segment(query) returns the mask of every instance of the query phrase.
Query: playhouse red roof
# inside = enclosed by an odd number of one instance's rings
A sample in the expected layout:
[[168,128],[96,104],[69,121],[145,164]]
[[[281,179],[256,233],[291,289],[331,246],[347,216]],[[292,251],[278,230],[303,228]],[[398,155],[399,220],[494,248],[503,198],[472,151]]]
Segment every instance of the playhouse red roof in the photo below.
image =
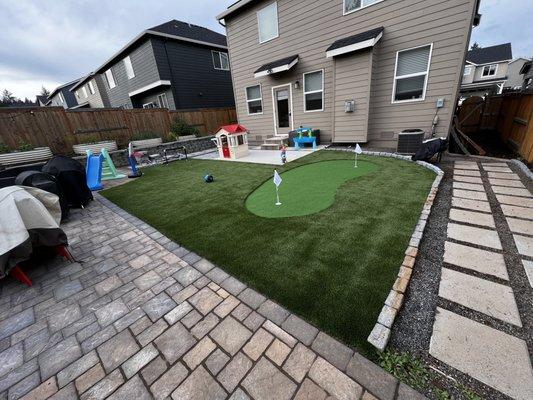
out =
[[243,125],[237,124],[233,124],[231,125],[222,126],[220,129],[220,130],[224,130],[230,134],[234,134],[247,132],[247,130]]

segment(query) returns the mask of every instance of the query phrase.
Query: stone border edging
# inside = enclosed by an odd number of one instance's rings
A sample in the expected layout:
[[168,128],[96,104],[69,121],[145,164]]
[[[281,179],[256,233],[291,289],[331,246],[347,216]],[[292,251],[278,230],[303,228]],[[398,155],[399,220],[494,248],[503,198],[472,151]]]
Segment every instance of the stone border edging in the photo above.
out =
[[520,168],[521,171],[525,174],[528,179],[533,180],[533,172],[521,161],[517,159],[513,159],[509,161],[511,162]]
[[[412,235],[396,280],[391,290],[379,315],[376,323],[367,340],[371,344],[380,351],[384,350],[389,341],[391,333],[391,329],[397,314],[400,310],[403,303],[405,293],[409,283],[418,252],[418,248],[424,232],[427,220],[430,214],[433,203],[438,191],[441,180],[444,173],[441,169],[434,165],[423,161],[416,161],[415,163],[436,173],[437,174],[423,207],[419,220]],[[363,151],[362,155],[378,156],[399,159],[412,162],[411,157],[388,152]],[[353,149],[346,149],[330,148],[326,150],[352,152],[353,154]]]

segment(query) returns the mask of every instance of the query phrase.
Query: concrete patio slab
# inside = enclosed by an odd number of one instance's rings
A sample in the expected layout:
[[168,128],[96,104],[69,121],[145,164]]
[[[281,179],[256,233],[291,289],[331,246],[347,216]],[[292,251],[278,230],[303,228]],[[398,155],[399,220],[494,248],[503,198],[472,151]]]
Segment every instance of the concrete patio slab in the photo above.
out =
[[485,226],[491,228],[495,228],[495,224],[493,216],[489,214],[452,208],[450,211],[450,219],[455,221],[467,223],[475,225]]
[[481,175],[481,173],[480,172],[475,170],[459,169],[454,169],[453,173],[455,174],[453,175],[469,176],[480,177]]
[[453,197],[452,200],[452,206],[455,207],[461,208],[490,213],[491,212],[491,208],[489,203],[485,201],[472,200],[468,199],[461,198],[457,198]]
[[502,246],[497,232],[492,230],[467,226],[453,223],[448,223],[448,227],[447,234],[449,238],[464,242],[470,243],[482,246],[499,250],[502,250]]
[[504,258],[502,254],[479,249],[447,241],[445,243],[444,262],[464,268],[469,269],[485,274],[494,276],[505,280],[509,280]]
[[483,185],[481,184],[475,184],[463,182],[454,182],[453,184],[453,188],[456,189],[460,189],[477,191],[484,192],[485,190]]
[[508,167],[508,164],[505,162],[482,162],[482,166],[495,167]]
[[441,308],[437,308],[436,318],[430,344],[430,354],[440,360],[513,398],[520,400],[528,400],[533,398],[533,373],[526,344],[523,340]]
[[491,186],[492,190],[497,194],[501,194],[513,196],[519,196],[532,198],[533,196],[529,191],[530,190],[520,188],[501,186]]
[[494,172],[499,173],[507,173],[511,174],[514,172],[508,167],[501,167],[495,166],[483,165],[483,169],[486,171]]
[[489,170],[488,175],[488,177],[491,178],[503,179],[508,180],[516,180],[520,181],[520,177],[515,173],[508,173],[490,172]]
[[511,231],[511,232],[516,233],[528,235],[533,235],[533,220],[527,220],[508,217],[506,219],[508,224]]
[[505,216],[521,218],[531,220],[533,220],[533,209],[532,209],[528,207],[522,207],[510,205],[502,204],[501,207],[503,212]]
[[463,182],[477,184],[482,185],[483,183],[481,179],[482,178],[476,177],[459,175],[455,175],[453,178],[453,180],[459,182]]
[[443,267],[439,291],[439,296],[471,309],[512,324],[521,327],[522,325],[513,292],[510,287],[449,269]]
[[482,201],[489,201],[485,192],[480,192],[467,190],[457,189],[453,189],[453,196],[456,197]]
[[493,178],[489,178],[489,183],[490,181],[491,185],[502,186],[510,187],[525,188],[525,187],[522,182],[517,180],[501,179]]
[[455,167],[458,169],[471,170],[475,170],[479,171],[479,167],[478,167],[477,163],[467,163],[455,162]]
[[[214,152],[200,155],[194,158],[208,160],[213,160],[229,162],[238,162],[262,164],[275,165],[283,165],[281,158],[280,151],[270,150],[264,150],[250,149],[248,156],[236,159],[230,159],[220,158],[218,152]],[[287,162],[291,162],[320,150],[324,148],[324,146],[319,146],[314,150],[310,148],[296,150],[289,148],[286,150]]]
[[522,260],[522,263],[526,272],[530,286],[533,288],[533,261],[526,260]]
[[501,194],[496,194],[496,197],[499,202],[503,204],[521,206],[519,207],[524,207],[533,208],[533,199],[514,196],[505,195]]
[[513,237],[515,241],[518,250],[520,254],[531,257],[533,257],[533,237],[528,237],[514,234]]

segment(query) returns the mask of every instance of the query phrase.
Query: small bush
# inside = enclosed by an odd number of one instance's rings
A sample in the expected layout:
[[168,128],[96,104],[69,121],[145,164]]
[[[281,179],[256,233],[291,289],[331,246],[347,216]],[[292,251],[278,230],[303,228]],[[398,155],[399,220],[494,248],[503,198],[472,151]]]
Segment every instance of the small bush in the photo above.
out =
[[398,379],[416,389],[422,389],[426,387],[430,377],[430,375],[423,362],[415,358],[411,355],[407,353],[399,353],[391,351],[386,351],[380,354],[380,366],[393,375]]
[[19,151],[23,152],[33,150],[34,148],[34,146],[29,143],[22,141],[19,144]]
[[137,132],[132,135],[131,140],[132,141],[142,140],[153,139],[159,138],[159,135],[155,133],[151,132]]
[[0,143],[0,154],[9,153],[11,151],[10,149],[5,143],[1,142]]
[[180,117],[175,117],[172,122],[170,128],[170,135],[173,140],[178,140],[180,136],[186,136],[190,135],[199,136],[200,132],[197,128],[189,124],[183,119]]

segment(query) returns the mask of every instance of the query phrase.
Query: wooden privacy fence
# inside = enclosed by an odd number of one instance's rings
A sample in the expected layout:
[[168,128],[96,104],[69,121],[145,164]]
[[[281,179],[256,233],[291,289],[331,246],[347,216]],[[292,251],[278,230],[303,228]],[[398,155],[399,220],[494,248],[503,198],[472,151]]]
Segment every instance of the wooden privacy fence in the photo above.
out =
[[168,137],[172,120],[176,117],[180,117],[189,124],[197,128],[202,136],[215,133],[218,127],[232,123],[236,123],[237,119],[235,108],[223,108],[170,111],[166,109],[92,109],[66,110],[61,107],[35,107],[33,108],[0,108],[0,140],[11,149],[17,149],[23,143],[28,143],[34,147],[49,146],[55,154],[72,154],[72,145],[82,143],[87,141],[116,140],[120,147],[125,147],[134,134],[152,133],[162,138]]
[[516,150],[529,163],[533,163],[533,93],[508,93],[508,94],[489,96],[484,99],[477,97],[472,97],[464,101],[458,112],[459,129],[467,135],[477,133],[481,131],[497,131],[502,140]]

